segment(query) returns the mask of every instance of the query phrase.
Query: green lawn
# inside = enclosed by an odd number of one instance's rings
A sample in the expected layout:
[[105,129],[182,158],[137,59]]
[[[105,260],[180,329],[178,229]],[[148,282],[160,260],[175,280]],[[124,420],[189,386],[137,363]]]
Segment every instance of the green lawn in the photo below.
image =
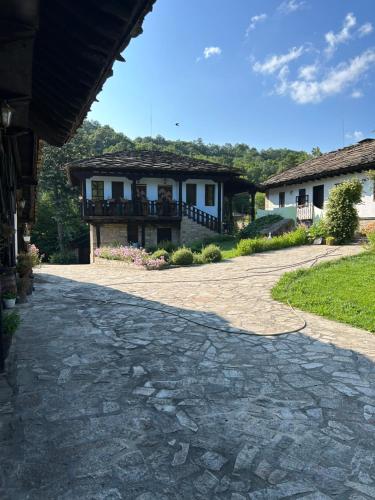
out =
[[375,252],[365,252],[357,256],[345,258],[332,262],[320,264],[313,268],[286,273],[275,286],[272,291],[273,298],[282,302],[289,301],[292,306],[310,312],[369,331],[375,332]]

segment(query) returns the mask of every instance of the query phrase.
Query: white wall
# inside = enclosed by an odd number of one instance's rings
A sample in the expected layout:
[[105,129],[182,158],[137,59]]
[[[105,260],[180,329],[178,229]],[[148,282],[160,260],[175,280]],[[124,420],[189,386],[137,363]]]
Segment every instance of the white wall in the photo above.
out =
[[[196,207],[214,216],[218,217],[218,183],[209,180],[192,178],[182,183],[183,202],[186,202],[186,183],[195,183],[197,186],[197,202]],[[131,200],[131,180],[124,177],[98,176],[94,176],[91,178],[86,180],[86,199],[92,199],[91,181],[104,181],[104,199],[112,199],[112,181],[120,182],[124,182],[124,198]],[[173,199],[177,201],[179,196],[178,187],[178,182],[172,179],[154,178],[145,177],[139,180],[136,184],[146,184],[147,188],[147,196],[148,200],[153,201],[158,199],[158,185],[172,185],[173,193]],[[215,185],[215,206],[205,206],[205,184],[211,184]],[[221,205],[223,211],[223,186],[222,189],[222,200]]]
[[375,218],[375,202],[373,197],[374,181],[368,178],[366,171],[358,173],[355,173],[320,179],[299,184],[287,185],[272,189],[270,189],[266,198],[265,210],[272,210],[279,207],[279,192],[285,192],[285,206],[295,206],[296,201],[296,197],[299,193],[299,189],[306,188],[306,194],[309,195],[309,201],[313,202],[313,187],[324,184],[324,195],[325,205],[328,199],[330,190],[338,184],[357,177],[363,184],[362,201],[357,207],[358,213],[360,218]]

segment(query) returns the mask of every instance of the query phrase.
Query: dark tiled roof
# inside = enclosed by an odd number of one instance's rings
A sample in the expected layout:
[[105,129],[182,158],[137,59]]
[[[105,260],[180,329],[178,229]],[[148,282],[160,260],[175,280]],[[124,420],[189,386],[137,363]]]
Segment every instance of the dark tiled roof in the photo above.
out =
[[235,176],[240,174],[240,171],[231,167],[204,160],[196,159],[190,157],[169,152],[154,151],[146,150],[138,150],[134,151],[129,151],[105,154],[101,156],[86,159],[70,163],[66,166],[72,178],[75,172],[82,170],[90,170],[101,171],[104,173],[114,171],[142,171],[147,172],[154,171],[185,172],[215,174],[230,174]]
[[301,164],[286,171],[275,175],[266,180],[263,184],[264,188],[276,187],[287,184],[293,184],[330,176],[344,174],[363,170],[375,168],[375,139],[365,139],[357,144],[324,154],[319,157],[307,160]]

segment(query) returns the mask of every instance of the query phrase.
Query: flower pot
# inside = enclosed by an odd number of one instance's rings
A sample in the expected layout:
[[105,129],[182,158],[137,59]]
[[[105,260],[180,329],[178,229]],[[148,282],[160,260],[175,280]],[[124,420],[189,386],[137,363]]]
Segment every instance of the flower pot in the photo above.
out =
[[6,309],[11,309],[15,307],[16,302],[16,298],[7,299],[3,298],[3,302]]

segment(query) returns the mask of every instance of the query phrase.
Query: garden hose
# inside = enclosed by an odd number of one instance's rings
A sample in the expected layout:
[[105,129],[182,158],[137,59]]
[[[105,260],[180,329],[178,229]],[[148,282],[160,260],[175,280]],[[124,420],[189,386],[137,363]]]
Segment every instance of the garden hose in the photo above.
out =
[[[197,321],[184,315],[156,307],[150,306],[143,304],[134,304],[134,302],[118,301],[101,299],[89,298],[76,294],[63,292],[62,295],[65,298],[90,302],[102,303],[106,305],[111,304],[129,307],[136,307],[169,315],[203,328],[205,328],[222,333],[260,337],[264,336],[271,337],[301,332],[307,325],[306,321],[293,307],[288,300],[288,305],[294,314],[302,323],[300,327],[291,330],[269,333],[263,333],[247,332],[243,331],[233,332],[233,328],[230,329],[220,328]],[[272,268],[268,268],[269,272],[293,268],[303,264],[310,263],[312,267],[321,259],[334,253],[337,249],[335,248],[318,255],[313,258],[304,260],[297,263]],[[263,272],[231,278],[214,279],[190,281],[191,280],[181,281],[174,281],[171,283],[183,283],[215,281],[226,281],[232,279],[243,279],[258,275],[267,274],[267,272]],[[167,283],[165,282],[152,281],[150,282],[129,282],[132,284],[145,283],[145,284],[158,283]],[[128,282],[123,282],[115,284],[127,284]],[[100,286],[110,286],[110,284],[104,284]]]

